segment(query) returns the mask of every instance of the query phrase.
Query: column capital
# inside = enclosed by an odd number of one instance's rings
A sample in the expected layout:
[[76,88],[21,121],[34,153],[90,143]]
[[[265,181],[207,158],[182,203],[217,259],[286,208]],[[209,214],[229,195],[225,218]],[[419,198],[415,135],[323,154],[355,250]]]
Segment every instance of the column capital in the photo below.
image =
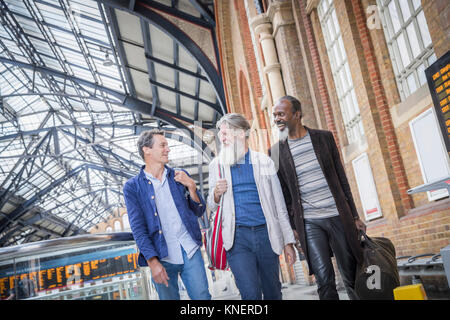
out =
[[268,8],[267,15],[272,23],[273,27],[273,36],[275,37],[280,27],[294,25],[295,23],[293,12],[292,1],[273,1]]
[[263,70],[266,73],[270,73],[275,71],[276,72],[280,72],[281,68],[281,64],[279,63],[273,63],[273,64],[265,66]]
[[267,9],[267,15],[271,21],[273,21],[276,14],[282,12],[280,11],[284,11],[288,13],[292,16],[292,2],[290,1],[280,1],[274,0],[276,1],[272,1]]
[[308,14],[311,14],[312,11],[317,8],[318,4],[319,4],[320,0],[307,0],[306,9]]
[[270,20],[268,16],[264,13],[263,13],[251,18],[250,22],[250,26],[254,31],[256,34],[265,33],[269,33],[271,34],[272,25]]

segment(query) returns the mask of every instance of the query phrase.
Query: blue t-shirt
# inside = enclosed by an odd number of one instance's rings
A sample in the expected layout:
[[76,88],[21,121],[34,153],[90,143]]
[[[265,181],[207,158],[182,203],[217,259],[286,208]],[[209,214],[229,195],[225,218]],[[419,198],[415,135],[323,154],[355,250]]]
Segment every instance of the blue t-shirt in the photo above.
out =
[[230,167],[231,171],[233,194],[235,209],[235,218],[236,225],[245,226],[256,226],[265,224],[266,222],[261,206],[259,197],[254,177],[252,164],[250,162],[250,155],[248,150],[245,156],[245,163],[241,160],[236,164]]

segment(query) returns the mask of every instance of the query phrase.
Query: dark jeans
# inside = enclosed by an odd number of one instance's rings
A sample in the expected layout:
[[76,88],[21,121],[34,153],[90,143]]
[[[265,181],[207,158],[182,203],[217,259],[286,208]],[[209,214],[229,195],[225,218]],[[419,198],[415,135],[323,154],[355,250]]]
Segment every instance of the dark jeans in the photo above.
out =
[[347,292],[350,299],[354,300],[358,299],[354,291],[354,287],[357,263],[352,253],[346,238],[344,229],[340,216],[335,217],[319,219],[305,219],[305,229],[307,244],[308,255],[312,270],[314,274],[318,288],[318,292],[320,300],[340,300],[336,289],[335,276],[331,258],[331,249],[334,255]]
[[232,272],[241,295],[242,300],[261,300],[263,295],[264,300],[281,300],[282,296],[281,291],[281,284],[279,278],[279,256],[272,250],[266,225],[254,227],[242,227],[236,226],[234,243],[232,248],[226,252],[227,259]]

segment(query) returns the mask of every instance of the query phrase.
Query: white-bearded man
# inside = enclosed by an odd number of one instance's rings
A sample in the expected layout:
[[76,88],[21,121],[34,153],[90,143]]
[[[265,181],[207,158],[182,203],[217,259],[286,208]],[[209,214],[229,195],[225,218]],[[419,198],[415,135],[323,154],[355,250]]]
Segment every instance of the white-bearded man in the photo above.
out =
[[[281,285],[279,278],[279,255],[284,251],[287,262],[291,265],[295,262],[295,253],[293,246],[295,239],[291,228],[283,195],[274,164],[271,158],[264,154],[249,149],[248,144],[249,123],[241,114],[231,113],[223,116],[217,124],[221,146],[220,154],[209,164],[209,194],[207,202],[210,209],[215,213],[222,196],[222,236],[228,262],[243,300],[282,300]],[[219,178],[219,166],[222,167],[222,179]]]

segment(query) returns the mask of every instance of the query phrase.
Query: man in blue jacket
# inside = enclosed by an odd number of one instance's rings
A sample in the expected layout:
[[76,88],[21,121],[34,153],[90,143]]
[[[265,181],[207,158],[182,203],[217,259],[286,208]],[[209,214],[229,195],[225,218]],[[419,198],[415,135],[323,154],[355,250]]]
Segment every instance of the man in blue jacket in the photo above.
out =
[[138,262],[140,266],[150,266],[152,279],[161,300],[179,300],[178,275],[180,275],[183,282],[191,299],[210,300],[210,296],[204,263],[200,248],[202,244],[202,237],[198,222],[198,217],[202,216],[205,210],[205,202],[197,190],[195,182],[184,170],[178,172],[167,166],[168,160],[169,147],[163,131],[155,130],[142,132],[138,140],[138,152],[146,164],[142,167],[139,174],[127,181],[123,189],[130,225],[135,240],[140,252]]

